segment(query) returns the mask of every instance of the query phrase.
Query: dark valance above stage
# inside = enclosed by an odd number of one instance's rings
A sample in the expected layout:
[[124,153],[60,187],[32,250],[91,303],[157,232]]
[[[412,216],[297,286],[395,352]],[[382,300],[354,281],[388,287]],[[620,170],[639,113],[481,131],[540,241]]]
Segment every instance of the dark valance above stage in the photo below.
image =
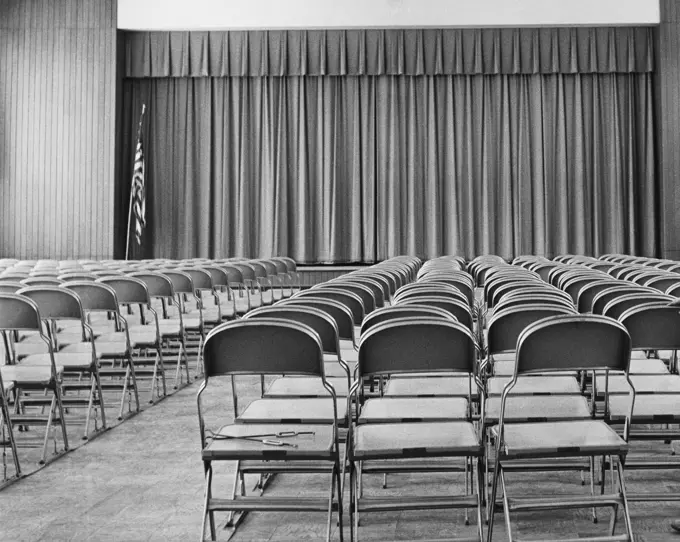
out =
[[583,28],[450,29],[330,30],[175,32],[122,32],[125,50],[125,78],[168,77],[282,76],[422,75],[624,73],[653,71],[653,28],[646,27]]

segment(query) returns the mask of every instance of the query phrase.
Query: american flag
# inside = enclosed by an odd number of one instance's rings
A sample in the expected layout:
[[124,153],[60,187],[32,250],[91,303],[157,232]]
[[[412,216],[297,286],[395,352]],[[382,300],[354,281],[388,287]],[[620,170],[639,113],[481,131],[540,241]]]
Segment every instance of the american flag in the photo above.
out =
[[141,245],[141,235],[146,224],[145,219],[145,190],[144,167],[144,159],[141,134],[140,132],[137,142],[135,157],[133,178],[132,179],[131,195],[134,215],[135,217],[135,235],[138,245]]

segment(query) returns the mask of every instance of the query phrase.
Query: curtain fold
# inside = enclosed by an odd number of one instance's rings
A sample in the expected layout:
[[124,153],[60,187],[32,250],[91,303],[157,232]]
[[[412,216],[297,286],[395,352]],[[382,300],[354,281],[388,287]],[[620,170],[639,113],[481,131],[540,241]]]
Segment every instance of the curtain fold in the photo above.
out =
[[657,180],[655,176],[652,73],[600,74],[367,76],[224,77],[128,79],[124,82],[121,162],[120,203],[126,206],[137,116],[143,102],[148,106],[144,129],[147,161],[148,223],[141,252],[135,247],[135,257],[266,257],[284,253],[303,263],[375,262],[402,253],[428,258],[447,253],[469,257],[492,252],[507,258],[528,253],[550,256],[567,252],[597,255],[611,251],[653,256],[658,253]]
[[123,32],[125,63],[124,76],[128,78],[176,77],[381,75],[424,75],[651,72],[654,66],[653,55],[654,28],[650,27],[581,27],[577,28],[481,28],[459,29],[365,29],[331,30]]

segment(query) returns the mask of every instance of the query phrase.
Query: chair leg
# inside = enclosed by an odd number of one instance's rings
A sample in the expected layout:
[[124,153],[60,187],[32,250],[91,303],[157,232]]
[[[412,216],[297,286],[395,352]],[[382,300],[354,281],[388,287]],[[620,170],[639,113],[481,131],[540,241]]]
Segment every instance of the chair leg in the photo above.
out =
[[0,404],[0,418],[2,418],[1,423],[6,425],[9,440],[15,466],[15,472],[17,477],[21,476],[21,471],[15,438],[14,437],[13,428],[10,416],[9,407],[3,394],[2,399],[2,404]]
[[343,507],[343,491],[342,482],[340,474],[340,467],[339,462],[336,462],[333,473],[336,478],[337,495],[338,503],[338,522],[339,536],[340,542],[344,542],[343,521],[344,510]]
[[633,536],[632,525],[627,498],[627,494],[625,486],[624,472],[623,461],[623,457],[619,457],[619,461],[617,463],[617,467],[619,486],[622,498],[622,503],[625,527],[626,528],[626,532],[632,542],[634,540]]
[[510,514],[510,509],[508,495],[506,488],[505,479],[503,470],[501,465],[499,475],[500,479],[503,493],[504,515],[505,519],[508,538],[509,542],[512,542],[513,539],[512,534],[512,528]]
[[53,421],[53,417],[55,409],[56,401],[56,393],[52,399],[49,410],[48,415],[45,431],[43,445],[43,450],[41,458],[39,462],[41,464],[45,464],[46,460],[48,443],[49,441],[49,436]]
[[101,378],[99,373],[99,369],[96,365],[93,373],[93,377],[95,381],[96,391],[101,411],[102,425],[102,430],[106,430],[107,426],[105,410],[105,404],[101,382]]
[[357,506],[357,495],[358,489],[356,486],[357,481],[356,478],[356,467],[354,461],[350,459],[349,466],[349,475],[350,479],[349,495],[350,502],[349,503],[350,527],[350,541],[358,540]]
[[216,541],[216,532],[214,518],[214,512],[209,510],[211,496],[212,466],[207,466],[205,475],[206,477],[206,482],[204,496],[204,512],[202,521],[200,541],[203,542],[205,533],[206,520],[209,520],[211,541]]
[[484,469],[482,457],[481,456],[477,458],[477,464],[476,468],[477,478],[477,525],[479,541],[481,542],[484,540],[483,533],[483,515],[482,511],[483,507],[483,496],[485,488],[486,479],[484,475]]
[[96,385],[92,374],[91,381],[90,392],[89,394],[87,411],[84,428],[84,431],[82,439],[87,441],[91,414],[93,409],[95,397]]
[[487,542],[492,542],[493,529],[496,504],[496,500],[500,467],[500,450],[496,449],[496,454],[495,465],[492,480],[492,484],[491,495],[487,504],[488,525],[487,530]]
[[331,538],[332,529],[333,509],[333,503],[335,495],[335,484],[336,486],[335,467],[331,474],[331,478],[329,491],[328,504],[327,522],[326,531],[326,542],[330,542]]
[[59,412],[60,420],[61,424],[62,434],[64,445],[64,450],[67,451],[69,450],[68,438],[67,434],[66,421],[64,415],[64,409],[61,396],[61,390],[59,384],[60,383],[56,383],[54,391],[56,399],[56,405]]

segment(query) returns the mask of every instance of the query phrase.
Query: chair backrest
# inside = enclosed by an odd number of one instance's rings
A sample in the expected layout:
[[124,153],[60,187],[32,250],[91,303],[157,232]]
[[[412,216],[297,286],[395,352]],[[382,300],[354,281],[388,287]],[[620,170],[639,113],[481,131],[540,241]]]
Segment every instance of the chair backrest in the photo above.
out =
[[217,326],[207,335],[203,349],[203,358],[205,378],[223,375],[254,374],[294,374],[316,376],[324,376],[323,352],[321,341],[317,333],[305,324],[277,319],[252,318],[232,321]]
[[201,268],[206,271],[211,275],[211,280],[214,288],[220,287],[229,286],[229,277],[226,271],[222,268],[216,265],[202,265]]
[[220,268],[227,274],[228,280],[229,285],[238,285],[244,283],[244,278],[242,273],[240,269],[233,265],[224,264],[220,264]]
[[172,281],[169,277],[159,273],[150,272],[139,272],[131,273],[129,276],[143,282],[146,286],[149,295],[153,298],[174,298],[175,294]]
[[458,372],[473,373],[477,357],[477,350],[475,341],[469,329],[458,323],[439,318],[421,317],[412,317],[383,322],[374,326],[361,337],[359,348],[359,376],[374,374],[387,374],[425,372]]
[[488,334],[487,339],[488,353],[492,355],[504,352],[516,351],[518,339],[522,331],[535,322],[551,316],[576,314],[576,310],[561,306],[528,305],[509,308],[495,313],[488,323]]
[[640,293],[647,294],[654,293],[653,290],[639,286],[631,285],[624,285],[620,286],[612,286],[611,288],[607,288],[595,295],[592,305],[592,314],[602,314],[607,304],[614,299],[627,295],[635,293]]
[[195,291],[192,279],[190,275],[182,271],[178,271],[173,269],[163,269],[159,271],[171,281],[173,287],[173,291],[177,294],[182,294],[195,295]]
[[670,287],[675,285],[680,284],[680,274],[675,276],[667,276],[655,278],[647,282],[645,285],[654,288],[659,291],[663,292],[667,291]]
[[553,292],[545,290],[537,290],[524,293],[519,292],[516,294],[504,296],[494,308],[494,314],[511,307],[531,305],[552,306],[564,307],[570,309],[574,309],[573,303],[569,300],[557,295],[553,295]]
[[255,271],[252,266],[247,263],[243,262],[235,262],[228,265],[239,270],[242,276],[243,281],[252,281],[256,280],[256,276]]
[[317,308],[305,306],[286,304],[259,308],[249,312],[243,317],[246,319],[256,318],[275,319],[298,322],[306,325],[313,329],[319,336],[322,346],[324,352],[333,353],[340,353],[338,328],[334,319],[327,313]]
[[597,281],[591,282],[585,285],[579,292],[577,302],[577,308],[580,313],[588,313],[592,311],[593,302],[597,294],[606,290],[609,288],[619,286],[625,286],[624,283],[611,279],[603,279]]
[[203,269],[192,267],[181,267],[176,270],[184,272],[191,277],[195,290],[200,291],[209,291],[213,290],[213,286],[211,274],[207,271]]
[[94,311],[119,312],[119,306],[115,290],[106,284],[97,282],[81,281],[75,281],[71,282],[66,282],[60,285],[60,288],[65,288],[74,292],[78,295],[82,308],[86,311]]
[[277,258],[272,258],[272,259],[281,261],[286,265],[288,272],[296,272],[297,269],[295,261],[291,258],[287,257],[275,257]]
[[285,306],[290,305],[306,307],[312,307],[323,311],[335,320],[340,339],[354,341],[354,317],[347,305],[333,299],[305,296],[303,297],[292,297],[276,304],[275,306]]
[[626,328],[631,337],[633,349],[652,350],[680,350],[680,307],[652,303],[633,307],[625,311],[619,318],[621,322]]
[[363,320],[365,312],[363,302],[359,296],[353,292],[346,290],[334,288],[314,288],[296,293],[294,297],[304,297],[308,296],[332,299],[346,305],[352,313],[355,325],[360,325]]
[[399,303],[405,305],[413,304],[433,306],[444,309],[454,316],[459,323],[471,330],[473,329],[473,318],[468,305],[464,302],[451,299],[445,299],[434,297],[425,297],[421,298],[411,298],[405,299]]
[[63,282],[62,280],[56,278],[52,278],[44,276],[39,277],[30,277],[21,281],[22,284],[26,286],[49,286],[47,285],[57,286]]
[[565,315],[549,317],[529,325],[520,335],[518,340],[515,370],[515,377],[526,373],[583,370],[615,370],[628,372],[631,348],[631,340],[625,326],[613,319],[597,315]]
[[7,282],[0,282],[0,293],[14,293],[26,286],[18,282]]
[[96,282],[104,284],[110,287],[116,292],[116,296],[120,304],[137,304],[149,306],[151,302],[148,290],[144,282],[136,278],[130,277],[101,277]]
[[84,325],[84,313],[79,296],[74,292],[67,289],[56,287],[42,287],[38,286],[25,288],[16,293],[33,300],[38,307],[41,317],[45,319],[75,319],[80,320]]
[[408,287],[402,287],[395,295],[393,299],[394,303],[400,303],[407,299],[430,297],[437,297],[443,299],[449,299],[461,301],[469,306],[469,303],[463,293],[451,287],[451,289],[445,289],[435,286],[430,287],[424,286],[420,286],[422,287],[406,289]]
[[351,292],[360,297],[364,308],[364,314],[370,314],[376,307],[376,300],[373,291],[367,286],[358,282],[339,280],[318,284],[311,289],[328,288]]
[[442,318],[449,321],[457,321],[457,319],[449,312],[441,308],[423,305],[395,305],[379,309],[366,316],[361,326],[361,333],[362,335],[372,327],[382,322],[398,319],[418,317]]
[[37,304],[32,300],[24,296],[11,293],[0,293],[0,330],[29,330],[38,331],[42,334],[42,327],[41,316]]
[[673,299],[669,296],[663,294],[645,293],[633,293],[627,295],[621,296],[611,300],[604,308],[602,314],[611,318],[618,319],[627,310],[633,307],[650,303],[662,303],[669,304]]
[[599,276],[583,276],[581,277],[575,277],[568,280],[563,283],[562,288],[572,299],[574,303],[578,303],[579,294],[587,285],[598,282],[603,279]]
[[58,276],[59,279],[63,281],[94,281],[98,278],[96,275],[89,273],[84,273],[65,273]]
[[348,274],[329,281],[330,285],[337,282],[342,283],[346,283],[355,282],[370,289],[372,294],[373,300],[376,308],[383,307],[385,299],[389,297],[389,290],[386,285],[367,275],[359,276]]

